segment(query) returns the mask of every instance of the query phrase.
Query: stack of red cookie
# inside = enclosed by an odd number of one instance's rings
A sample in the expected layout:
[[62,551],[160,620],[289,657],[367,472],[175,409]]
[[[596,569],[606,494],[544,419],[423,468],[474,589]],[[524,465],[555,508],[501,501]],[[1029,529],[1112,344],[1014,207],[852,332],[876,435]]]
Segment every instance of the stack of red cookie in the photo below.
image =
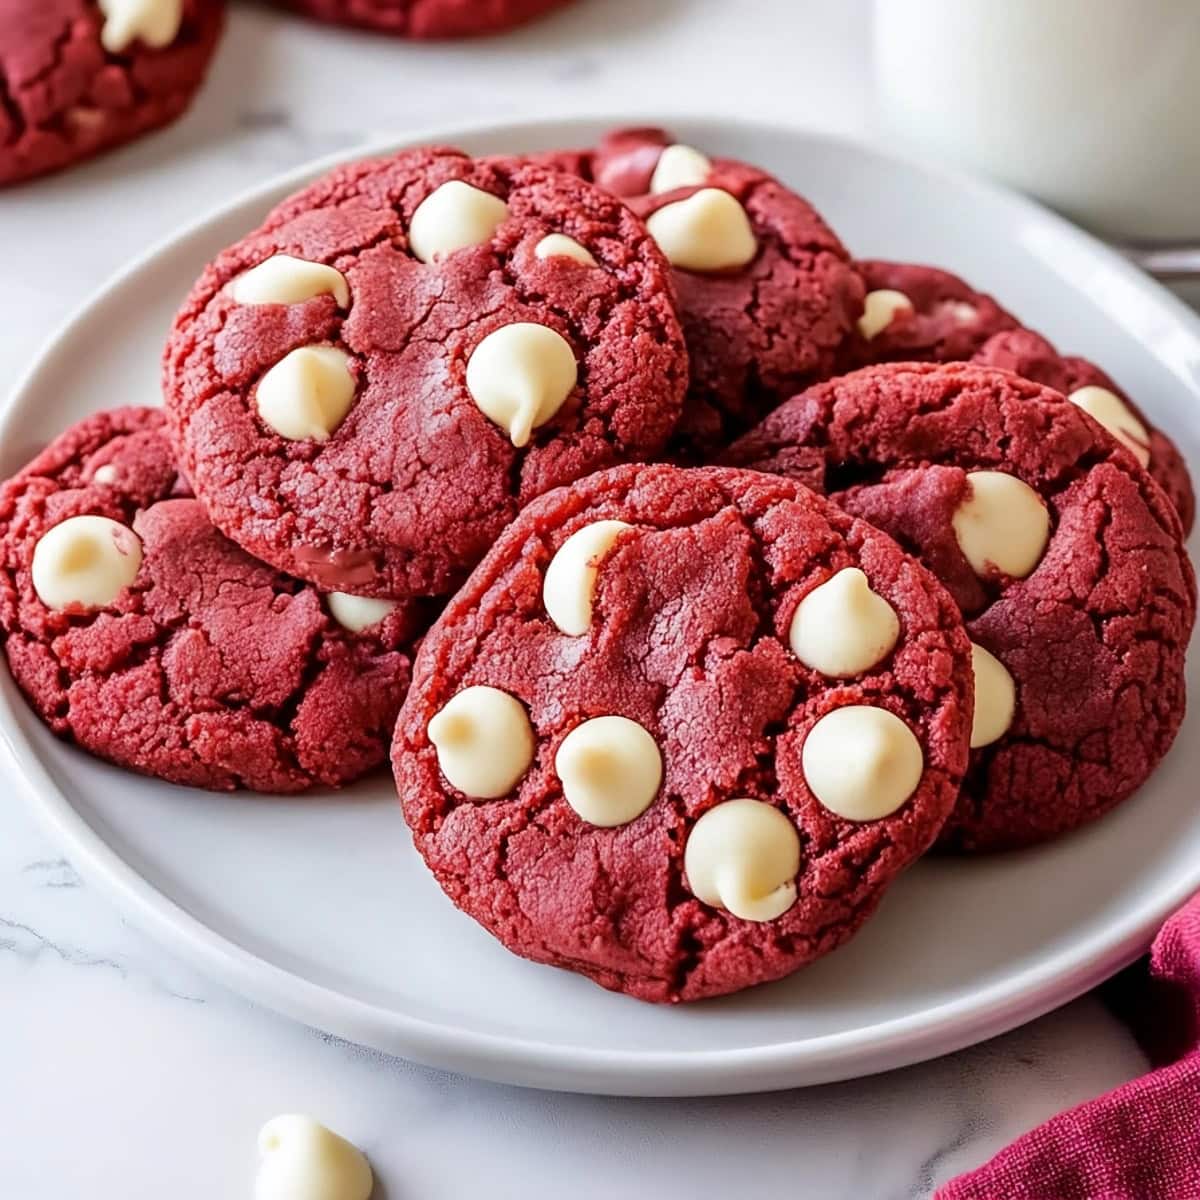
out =
[[696,1000],[780,977],[842,944],[869,918],[893,879],[933,846],[962,853],[1020,847],[1071,831],[1132,795],[1166,754],[1184,713],[1183,662],[1197,595],[1183,540],[1194,506],[1181,455],[1097,366],[1065,355],[959,279],[932,268],[853,260],[815,210],[765,171],[673,143],[659,130],[624,130],[593,151],[483,160],[435,147],[341,167],[289,199],[206,269],[178,314],[164,356],[165,409],[101,413],[66,433],[0,491],[0,622],[13,675],[48,725],[97,755],[177,783],[278,791],[351,781],[390,754],[404,812],[420,853],[451,899],[514,951],[647,1000]]

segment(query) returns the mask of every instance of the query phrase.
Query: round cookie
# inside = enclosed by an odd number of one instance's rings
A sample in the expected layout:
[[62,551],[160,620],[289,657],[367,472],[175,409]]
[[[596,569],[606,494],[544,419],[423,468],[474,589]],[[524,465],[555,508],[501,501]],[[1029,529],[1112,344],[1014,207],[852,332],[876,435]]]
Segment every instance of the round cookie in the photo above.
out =
[[219,36],[224,8],[222,0],[0,0],[0,77],[5,102],[0,105],[0,186],[59,169],[135,138],[180,116],[202,83]]
[[547,490],[609,465],[657,455],[678,419],[686,377],[686,353],[674,309],[668,266],[641,224],[621,203],[584,181],[541,165],[498,159],[476,161],[452,149],[420,149],[339,168],[278,206],[260,229],[219,256],[200,279],[177,317],[165,354],[164,389],[181,464],[214,522],[250,553],[325,588],[393,598],[447,594],[457,586],[524,504]]
[[704,461],[798,389],[833,372],[836,355],[862,311],[863,286],[839,239],[809,203],[762,170],[731,160],[710,160],[695,148],[674,143],[662,129],[627,129],[610,132],[592,155],[591,175],[600,186],[626,197],[674,262],[680,314],[691,360],[689,389],[679,430],[672,442],[673,456],[684,462]]
[[855,264],[863,280],[866,291],[863,310],[852,336],[845,342],[839,366],[843,372],[868,364],[896,361],[926,361],[945,362],[967,360],[995,333],[1016,328],[1019,323],[989,296],[974,290],[958,276],[934,267],[877,260],[860,260]]
[[177,783],[223,790],[245,787],[267,792],[296,792],[317,784],[342,785],[383,762],[410,672],[411,645],[420,628],[418,607],[375,604],[374,612],[354,597],[326,597],[248,557],[213,527],[175,469],[160,409],[128,408],[93,415],[61,436],[0,490],[0,625],[10,669],[34,709],[55,733],[116,764]]
[[497,33],[528,22],[566,4],[570,0],[281,0],[287,7],[316,19],[335,24],[348,25],[413,39],[463,38]]
[[655,465],[615,468],[544,496],[523,512],[445,610],[422,645],[392,751],[398,789],[417,847],[451,899],[518,955],[580,972],[603,986],[652,1002],[695,1000],[779,978],[842,944],[868,919],[891,881],[930,845],[953,806],[966,758],[972,699],[969,647],[953,602],[935,579],[884,535],[791,481],[748,472]]
[[1172,440],[1150,424],[1143,413],[1103,370],[1083,357],[1060,355],[1048,340],[1025,328],[996,334],[981,347],[972,360],[982,365],[1004,368],[1056,390],[1085,409],[1129,448],[1171,499],[1187,533],[1191,531],[1195,512],[1195,496],[1185,461]]
[[737,466],[799,474],[848,510],[888,532],[936,573],[961,606],[974,644],[980,688],[972,759],[957,809],[943,833],[943,844],[966,851],[1003,849],[1043,841],[1097,818],[1137,790],[1170,747],[1185,710],[1184,656],[1195,614],[1195,582],[1176,512],[1157,484],[1112,437],[1054,391],[1008,372],[971,365],[900,364],[868,368],[813,388],[782,406],[728,453]]

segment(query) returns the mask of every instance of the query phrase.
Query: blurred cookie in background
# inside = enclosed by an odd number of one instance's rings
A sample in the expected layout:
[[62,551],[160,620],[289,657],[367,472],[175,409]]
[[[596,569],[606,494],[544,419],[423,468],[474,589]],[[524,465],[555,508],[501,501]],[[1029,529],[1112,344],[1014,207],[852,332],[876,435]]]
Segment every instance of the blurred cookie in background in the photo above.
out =
[[421,39],[463,38],[498,33],[522,24],[567,4],[571,0],[281,0],[286,7],[321,21],[362,28],[406,38]]
[[5,101],[0,107],[0,186],[54,171],[134,139],[181,116],[203,82],[223,24],[224,0],[0,0],[0,77],[4,82]]

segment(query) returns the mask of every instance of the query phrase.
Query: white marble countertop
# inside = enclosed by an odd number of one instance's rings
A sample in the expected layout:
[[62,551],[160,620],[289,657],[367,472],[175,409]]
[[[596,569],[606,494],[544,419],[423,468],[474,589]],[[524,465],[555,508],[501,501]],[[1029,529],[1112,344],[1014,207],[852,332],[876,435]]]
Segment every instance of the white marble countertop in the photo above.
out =
[[[923,1066],[851,1083],[760,1097],[682,1101],[597,1099],[508,1089],[422,1069],[339,1042],[256,1008],[193,973],[128,926],[87,887],[22,809],[0,806],[0,1193],[13,1199],[230,1200],[251,1194],[257,1127],[279,1111],[309,1111],[364,1147],[377,1169],[377,1198],[457,1199],[478,1192],[529,1199],[653,1194],[891,1198],[924,1196],[1042,1119],[1140,1072],[1145,1064],[1129,1037],[1093,996],[992,1043]],[[648,116],[690,111],[766,117],[853,134],[871,132],[865,1],[581,0],[577,7],[516,35],[474,45],[420,47],[315,27],[249,5],[235,8],[210,84],[187,119],[167,132],[88,167],[0,195],[0,272],[7,284],[0,333],[0,378],[12,379],[26,367],[36,346],[108,275],[146,247],[229,196],[287,167],[384,131],[398,133],[465,120],[643,109]],[[106,396],[96,403],[137,402],[137,396]]]

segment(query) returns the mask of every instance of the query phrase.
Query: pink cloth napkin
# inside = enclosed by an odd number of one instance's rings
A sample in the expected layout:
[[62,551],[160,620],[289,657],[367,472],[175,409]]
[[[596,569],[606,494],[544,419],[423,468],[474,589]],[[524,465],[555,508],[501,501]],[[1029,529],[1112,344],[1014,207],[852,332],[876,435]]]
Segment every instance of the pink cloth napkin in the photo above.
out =
[[1152,948],[1148,970],[1122,977],[1116,1003],[1158,1069],[1096,1100],[1063,1113],[1014,1142],[983,1167],[952,1181],[937,1192],[935,1200],[1198,1200],[1200,1194],[1200,899],[1198,895],[1165,923]]

